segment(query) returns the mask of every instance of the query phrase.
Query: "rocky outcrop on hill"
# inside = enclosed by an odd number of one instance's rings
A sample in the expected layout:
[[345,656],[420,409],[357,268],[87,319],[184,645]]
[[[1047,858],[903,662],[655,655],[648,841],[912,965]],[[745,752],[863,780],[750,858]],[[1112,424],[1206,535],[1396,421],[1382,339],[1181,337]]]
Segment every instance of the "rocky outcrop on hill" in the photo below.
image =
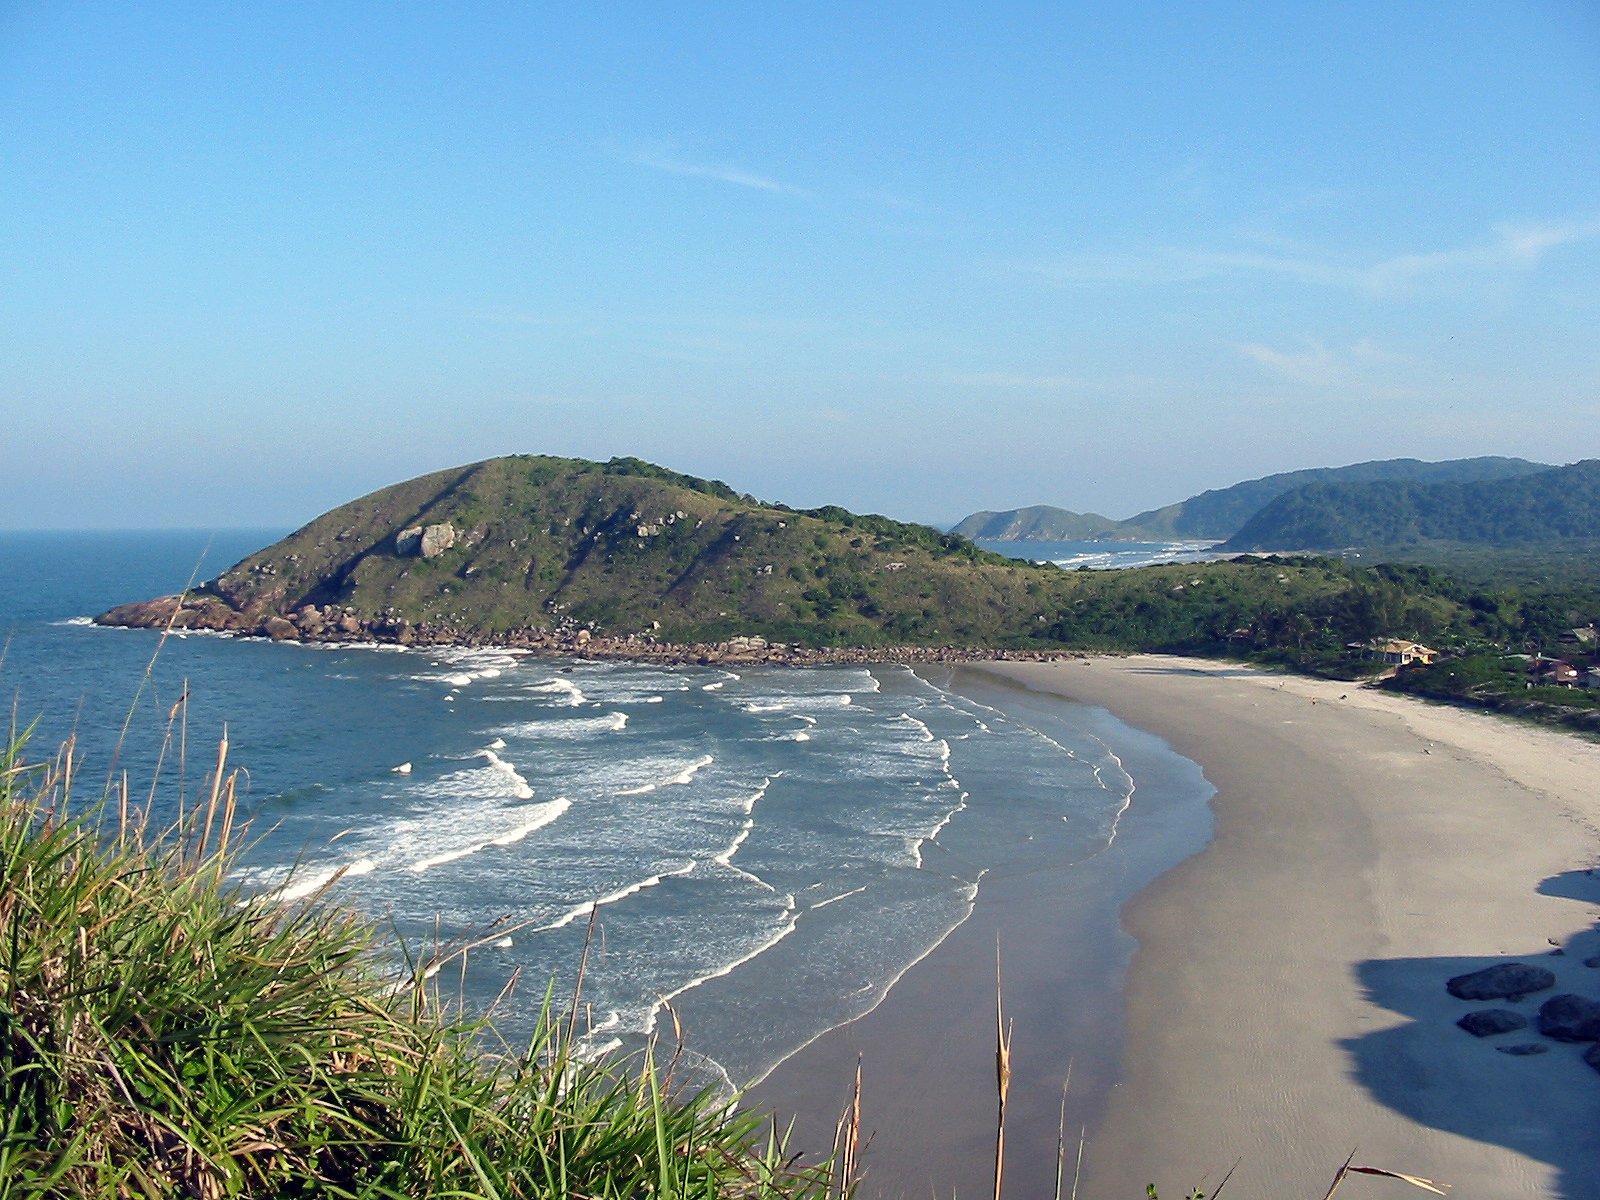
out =
[[403,530],[396,535],[395,544],[396,553],[401,556],[416,556],[428,560],[436,558],[454,546],[457,540],[457,530],[449,523],[440,523],[424,526],[416,526]]

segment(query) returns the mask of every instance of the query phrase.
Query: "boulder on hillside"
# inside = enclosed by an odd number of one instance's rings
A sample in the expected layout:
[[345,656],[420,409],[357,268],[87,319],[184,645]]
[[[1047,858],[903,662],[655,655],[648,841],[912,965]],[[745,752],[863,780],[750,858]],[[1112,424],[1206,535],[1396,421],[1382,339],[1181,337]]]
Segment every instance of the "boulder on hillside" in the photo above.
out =
[[1457,1021],[1458,1026],[1477,1037],[1486,1037],[1524,1028],[1528,1025],[1528,1019],[1523,1015],[1510,1009],[1485,1009],[1475,1011],[1467,1014]]
[[1570,1042],[1600,1041],[1600,1002],[1573,994],[1561,994],[1546,1001],[1539,1010],[1538,1027],[1541,1034],[1559,1041]]
[[1518,963],[1503,963],[1448,979],[1446,986],[1451,995],[1467,1000],[1509,999],[1514,1001],[1528,994],[1555,986],[1555,975],[1545,968]]
[[445,552],[456,544],[457,532],[452,524],[445,523],[426,526],[421,535],[419,546],[419,555],[425,559],[432,559]]
[[451,523],[438,523],[425,526],[414,526],[399,531],[395,536],[395,553],[401,557],[416,556],[426,559],[433,559],[457,544],[458,532]]

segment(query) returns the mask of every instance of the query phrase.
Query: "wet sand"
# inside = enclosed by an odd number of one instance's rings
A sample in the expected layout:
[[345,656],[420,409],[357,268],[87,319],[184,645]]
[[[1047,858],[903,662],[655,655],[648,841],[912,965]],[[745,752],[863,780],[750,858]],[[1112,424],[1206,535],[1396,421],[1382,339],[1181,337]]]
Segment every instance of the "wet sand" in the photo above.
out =
[[[963,668],[1106,709],[1199,765],[1215,790],[1213,841],[1181,798],[1194,792],[1158,741],[1130,751],[1129,771],[1140,785],[1122,847],[1061,872],[985,879],[972,918],[902,978],[875,1012],[819,1040],[774,1071],[753,1099],[800,1117],[796,1130],[812,1146],[847,1098],[858,1053],[863,1062],[869,1196],[971,1195],[988,1190],[994,1138],[994,945],[1001,943],[1014,1061],[1006,1172],[1009,1196],[1051,1194],[1062,1078],[1071,1060],[1067,1178],[1071,1179],[1079,1126],[1090,1123],[1079,1197],[1137,1197],[1153,1181],[1167,1197],[1214,1185],[1236,1159],[1230,1197],[1319,1196],[1351,1149],[1357,1162],[1451,1182],[1454,1196],[1600,1198],[1600,1073],[1582,1062],[1581,1047],[1541,1040],[1532,1030],[1476,1040],[1453,1023],[1476,1007],[1445,992],[1446,978],[1499,961],[1533,961],[1558,973],[1557,989],[1513,1005],[1532,1019],[1544,997],[1568,990],[1600,999],[1600,970],[1583,966],[1600,947],[1600,747],[1564,735],[1337,683],[1271,675],[1227,664],[1141,656]],[[1392,1181],[1352,1179],[1354,1192],[1421,1194]],[[1549,1052],[1520,1058],[1495,1050],[1519,1042],[1543,1042]]]

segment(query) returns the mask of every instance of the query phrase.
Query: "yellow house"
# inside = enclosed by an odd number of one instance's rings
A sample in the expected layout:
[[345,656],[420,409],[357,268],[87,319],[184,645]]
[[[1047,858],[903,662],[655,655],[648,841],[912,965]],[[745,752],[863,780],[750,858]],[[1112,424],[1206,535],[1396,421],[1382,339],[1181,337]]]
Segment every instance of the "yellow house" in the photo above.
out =
[[1438,651],[1418,643],[1397,639],[1375,639],[1367,644],[1367,649],[1375,656],[1380,655],[1386,665],[1404,666],[1419,662],[1425,665],[1430,663],[1439,655]]

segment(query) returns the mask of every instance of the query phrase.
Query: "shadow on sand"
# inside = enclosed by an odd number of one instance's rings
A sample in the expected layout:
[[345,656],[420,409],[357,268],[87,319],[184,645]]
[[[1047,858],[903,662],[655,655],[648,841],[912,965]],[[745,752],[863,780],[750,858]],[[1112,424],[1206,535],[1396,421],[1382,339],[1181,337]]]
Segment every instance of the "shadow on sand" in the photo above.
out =
[[[1488,957],[1368,960],[1357,967],[1368,1000],[1409,1019],[1405,1023],[1341,1043],[1351,1059],[1353,1076],[1381,1103],[1420,1123],[1473,1140],[1501,1145],[1556,1168],[1559,1195],[1567,1200],[1600,1200],[1600,1073],[1582,1060],[1587,1046],[1562,1043],[1541,1036],[1536,1029],[1538,1008],[1550,997],[1568,992],[1600,1000],[1600,968],[1585,967],[1585,960],[1600,958],[1600,923],[1553,948],[1545,942],[1529,945],[1524,952]],[[1556,975],[1555,987],[1515,1001],[1462,1001],[1448,994],[1445,983],[1455,976],[1511,960],[1545,967]],[[1490,1037],[1476,1038],[1454,1024],[1465,1013],[1484,1008],[1509,1008],[1528,1017],[1528,1028]],[[1586,871],[1569,871],[1543,880],[1539,893],[1600,906],[1600,878]],[[1541,1044],[1545,1051],[1522,1056],[1500,1052],[1500,1046]]]

